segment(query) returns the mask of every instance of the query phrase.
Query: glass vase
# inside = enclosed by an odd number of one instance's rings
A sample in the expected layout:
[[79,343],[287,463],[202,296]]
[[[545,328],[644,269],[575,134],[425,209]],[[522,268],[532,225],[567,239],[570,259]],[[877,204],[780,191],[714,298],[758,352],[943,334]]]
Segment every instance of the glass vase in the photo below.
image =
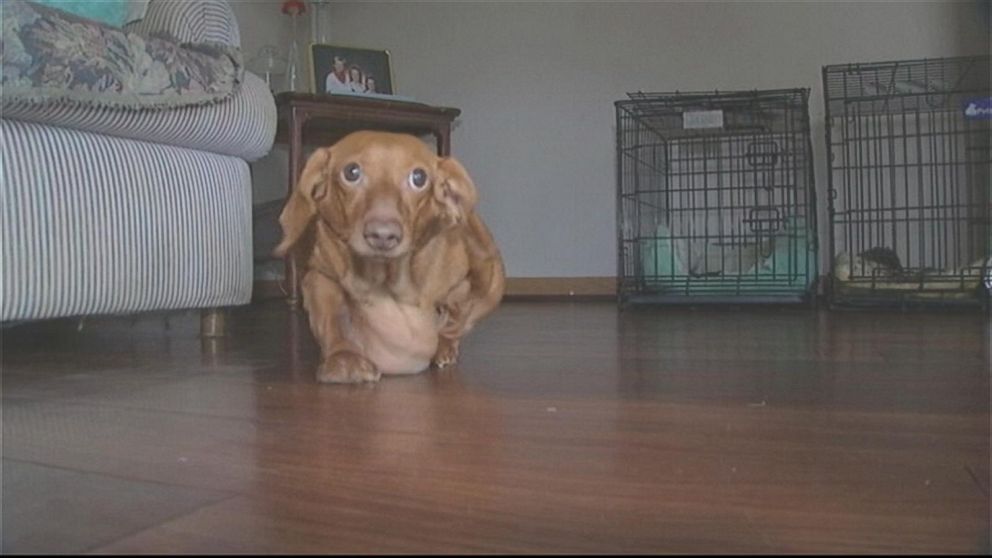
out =
[[281,56],[277,48],[273,45],[265,45],[259,51],[256,56],[246,64],[246,68],[256,74],[262,77],[271,91],[275,93],[279,92],[284,84],[286,67],[286,62]]
[[311,29],[311,42],[315,44],[330,44],[330,20],[329,22],[331,4],[329,0],[310,0],[309,5]]
[[303,86],[301,73],[300,54],[299,41],[297,37],[297,15],[291,15],[291,20],[292,38],[288,47],[286,77],[286,90],[296,92],[301,91]]
[[306,71],[307,65],[303,50],[300,45],[299,22],[301,14],[305,12],[306,8],[302,0],[284,0],[281,12],[290,16],[291,32],[290,41],[287,51],[287,60],[285,80],[286,91],[299,92],[304,92],[308,90],[308,80]]

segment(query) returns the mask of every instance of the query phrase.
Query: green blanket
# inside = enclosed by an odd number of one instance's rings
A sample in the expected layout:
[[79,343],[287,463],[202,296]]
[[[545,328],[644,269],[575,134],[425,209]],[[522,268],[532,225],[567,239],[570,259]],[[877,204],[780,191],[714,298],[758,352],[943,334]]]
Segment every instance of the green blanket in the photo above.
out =
[[705,244],[705,241],[690,241],[674,237],[665,224],[658,225],[655,237],[642,239],[640,245],[642,275],[647,286],[663,291],[676,290],[685,294],[755,294],[771,291],[783,291],[806,292],[815,279],[817,266],[815,245],[809,241],[807,228],[803,219],[790,219],[780,233],[766,236],[750,244],[727,245]]

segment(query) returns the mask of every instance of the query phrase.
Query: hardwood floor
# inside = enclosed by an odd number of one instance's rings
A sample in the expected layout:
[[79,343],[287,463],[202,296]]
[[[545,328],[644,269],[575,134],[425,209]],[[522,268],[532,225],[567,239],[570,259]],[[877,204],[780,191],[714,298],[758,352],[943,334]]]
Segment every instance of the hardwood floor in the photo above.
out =
[[658,307],[618,312],[612,304],[507,303],[467,339],[459,369],[384,380],[376,386],[318,386],[311,377],[318,353],[303,320],[273,301],[235,310],[229,315],[230,337],[215,342],[198,339],[198,313],[96,319],[30,324],[3,329],[2,366],[3,461],[2,544],[4,553],[595,553],[989,553],[990,322],[980,313],[827,312],[760,308],[739,311]]

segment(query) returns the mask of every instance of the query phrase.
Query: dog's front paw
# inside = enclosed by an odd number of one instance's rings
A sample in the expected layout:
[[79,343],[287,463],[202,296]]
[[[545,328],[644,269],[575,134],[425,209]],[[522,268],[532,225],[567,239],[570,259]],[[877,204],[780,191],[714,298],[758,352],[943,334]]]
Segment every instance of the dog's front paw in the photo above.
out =
[[431,362],[436,368],[441,369],[456,363],[459,355],[459,341],[441,337],[438,346],[437,350]]
[[317,381],[323,383],[351,383],[374,382],[380,380],[381,374],[373,363],[360,354],[348,351],[342,351],[333,354],[324,361],[317,370]]

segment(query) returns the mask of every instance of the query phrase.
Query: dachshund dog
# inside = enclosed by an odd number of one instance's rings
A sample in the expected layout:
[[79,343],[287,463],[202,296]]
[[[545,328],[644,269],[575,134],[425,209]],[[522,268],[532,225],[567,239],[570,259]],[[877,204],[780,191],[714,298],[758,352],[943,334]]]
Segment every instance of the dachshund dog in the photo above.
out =
[[311,330],[320,347],[322,360],[316,375],[318,382],[338,383],[375,382],[384,374],[418,374],[431,365],[442,368],[457,361],[460,339],[500,304],[506,283],[503,259],[486,225],[475,211],[478,191],[463,166],[453,158],[438,157],[419,138],[403,134],[363,131],[348,135],[330,147],[317,149],[310,157],[279,218],[284,236],[274,254],[306,257],[301,291]]

